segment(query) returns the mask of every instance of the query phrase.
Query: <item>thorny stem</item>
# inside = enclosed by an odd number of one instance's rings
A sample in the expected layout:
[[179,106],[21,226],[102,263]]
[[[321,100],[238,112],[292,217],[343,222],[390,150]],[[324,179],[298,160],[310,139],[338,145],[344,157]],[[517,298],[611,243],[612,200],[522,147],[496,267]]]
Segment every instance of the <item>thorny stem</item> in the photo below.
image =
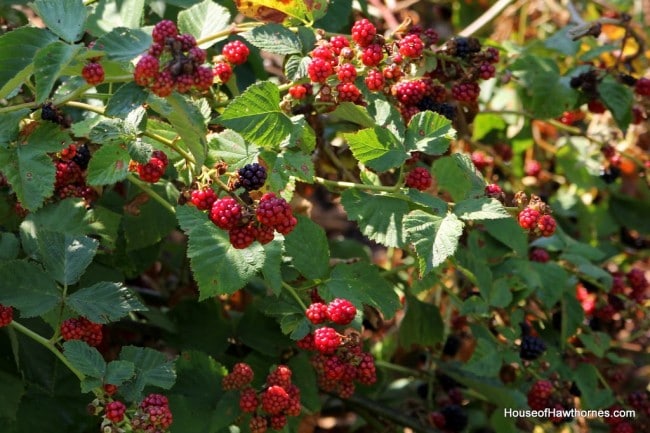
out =
[[294,288],[285,282],[283,280],[282,284],[283,286],[292,296],[304,310],[307,310],[307,307],[303,301],[296,292]]
[[175,214],[175,208],[166,200],[162,197],[156,192],[146,183],[142,181],[132,174],[130,172],[127,176],[128,180],[142,190],[153,199],[163,206],[167,210],[172,214]]

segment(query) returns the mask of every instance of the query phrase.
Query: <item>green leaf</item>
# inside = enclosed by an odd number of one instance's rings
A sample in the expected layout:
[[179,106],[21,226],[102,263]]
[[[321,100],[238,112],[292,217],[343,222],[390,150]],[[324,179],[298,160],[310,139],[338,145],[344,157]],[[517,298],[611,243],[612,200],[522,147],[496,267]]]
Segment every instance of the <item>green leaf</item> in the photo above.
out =
[[33,71],[33,60],[36,54],[42,47],[46,46],[57,39],[55,35],[48,31],[43,29],[31,27],[23,27],[6,33],[0,37],[0,62],[3,66],[0,69],[0,98],[6,97],[26,80]]
[[64,355],[75,368],[83,374],[92,378],[101,378],[104,376],[106,369],[106,363],[97,349],[80,340],[71,340],[63,343]]
[[107,60],[124,61],[131,61],[131,60],[147,51],[152,42],[151,36],[142,30],[138,29],[130,29],[122,27],[118,27],[98,39],[94,46],[95,49],[105,51]]
[[262,50],[277,54],[285,55],[290,54],[300,54],[302,51],[302,44],[299,38],[291,31],[287,28],[279,24],[272,23],[257,27],[240,35],[255,46]]
[[405,127],[403,118],[393,103],[386,100],[384,96],[373,93],[368,97],[369,101],[367,109],[368,113],[372,116],[375,122],[375,126],[385,129],[392,133],[400,142],[404,142],[404,133]]
[[56,279],[60,284],[71,285],[77,283],[82,275],[93,260],[99,244],[97,240],[84,236],[59,233],[53,231],[43,230],[39,230],[37,241],[39,246],[40,254],[42,261],[50,276]]
[[119,386],[132,378],[135,374],[135,366],[131,361],[115,360],[108,363],[106,367],[106,370],[103,383]]
[[144,164],[148,163],[151,158],[154,148],[148,143],[139,139],[137,139],[128,143],[128,151],[130,158],[134,161]]
[[472,199],[464,200],[456,204],[454,208],[454,213],[461,219],[469,221],[478,221],[511,218],[511,216],[505,208],[502,203],[495,199],[491,198],[480,198],[478,199]]
[[112,95],[105,108],[105,115],[113,117],[117,117],[125,120],[129,114],[143,105],[146,101],[149,95],[144,89],[144,88],[132,82],[130,82],[123,85]]
[[570,277],[569,273],[557,263],[552,262],[546,263],[532,263],[533,268],[538,272],[541,282],[541,286],[537,289],[538,297],[546,307],[551,308],[560,300],[565,289],[571,287],[575,287],[575,283]]
[[613,77],[606,75],[598,86],[598,91],[600,98],[611,113],[614,119],[621,130],[626,131],[632,119],[632,107],[634,99],[633,91],[627,86],[619,82]]
[[490,236],[491,236],[503,244],[510,248],[521,257],[526,257],[528,249],[528,241],[527,234],[523,231],[514,218],[503,218],[505,219],[491,220],[486,220],[482,221],[482,224],[486,229]]
[[165,355],[152,349],[132,346],[126,346],[122,348],[119,356],[119,360],[130,362],[134,364],[136,375],[134,380],[126,383],[120,387],[120,391],[125,398],[130,401],[138,400],[143,390],[147,386],[153,386],[165,389],[170,389],[174,384],[176,378],[173,361],[168,361]]
[[489,377],[493,377],[498,376],[499,370],[501,369],[503,361],[503,355],[496,345],[497,344],[494,340],[490,340],[479,338],[476,346],[471,357],[464,366],[463,370],[478,376]]
[[310,156],[300,151],[292,150],[286,150],[279,154],[272,151],[264,151],[258,157],[267,164],[268,169],[268,173],[267,187],[273,190],[279,191],[283,190],[290,181],[291,177],[308,182],[312,182],[314,174],[314,164]]
[[[0,371],[0,381],[3,385],[3,391],[0,395],[0,426],[2,426],[2,419],[9,419],[15,422],[18,409],[22,398],[25,394],[25,388],[26,384],[19,378],[4,371]],[[14,433],[11,429],[7,433]]]
[[270,148],[277,148],[280,144],[293,130],[291,119],[280,109],[280,94],[276,84],[266,81],[253,84],[247,88],[244,93],[231,101],[219,118],[219,123],[240,133],[247,141],[251,141],[257,145]]
[[455,253],[459,239],[463,232],[463,222],[458,219],[454,214],[448,214],[443,218],[419,210],[415,210],[408,214],[404,220],[404,225],[408,241],[414,244],[418,256],[418,260],[420,275],[424,275],[434,268],[440,265]]
[[600,358],[604,357],[606,352],[610,349],[611,338],[608,334],[601,332],[593,332],[591,333],[581,333],[578,337],[584,345],[586,349],[592,352],[596,357]]
[[581,392],[581,408],[585,410],[598,410],[609,406],[615,402],[611,389],[601,389],[599,385],[601,374],[593,364],[587,363],[580,363],[572,372],[572,377]]
[[406,160],[408,155],[405,151],[404,147],[390,131],[379,126],[375,125],[374,127],[365,129],[352,133],[342,134],[348,143],[353,154],[358,160],[374,170],[381,171],[386,171],[391,168],[398,167]]
[[285,250],[287,255],[292,258],[292,263],[301,274],[310,279],[316,279],[325,277],[329,270],[329,251],[327,239],[324,230],[310,219],[299,215],[298,218],[298,223],[292,232],[285,236]]
[[283,283],[281,268],[283,257],[283,242],[277,239],[275,239],[264,246],[265,254],[265,258],[264,265],[262,269],[262,274],[265,281],[272,290],[274,294],[279,295],[282,289],[282,281]]
[[341,201],[350,220],[357,222],[362,233],[370,239],[387,246],[394,247],[402,247],[405,240],[403,222],[404,217],[409,211],[408,201],[388,195],[382,195],[372,194],[353,189],[348,189],[342,194]]
[[12,233],[6,232],[2,232],[0,235],[0,260],[11,260],[15,259],[18,255],[20,250],[20,243],[16,235]]
[[455,366],[449,366],[445,365],[443,368],[444,373],[450,376],[455,380],[471,389],[475,390],[485,397],[491,402],[499,407],[510,408],[528,408],[525,395],[519,391],[505,387],[498,377],[481,377],[473,374],[463,369],[463,371]]
[[218,228],[201,212],[193,207],[183,206],[177,209],[177,217],[182,229],[189,237],[187,255],[190,259],[194,277],[199,287],[201,300],[219,294],[230,294],[241,288],[260,271],[264,263],[264,250],[257,242],[245,249],[236,249],[230,244],[228,233]]
[[30,109],[22,109],[3,114],[0,118],[0,148],[4,147],[11,142],[17,139],[19,132],[20,121],[30,113]]
[[109,185],[123,180],[127,177],[129,164],[131,158],[128,151],[122,145],[112,144],[105,144],[94,152],[89,164],[87,171],[87,184],[96,186],[103,185]]
[[358,105],[351,102],[343,102],[338,104],[336,108],[330,115],[333,119],[333,120],[338,119],[341,121],[351,122],[356,124],[365,128],[371,128],[375,126],[375,122],[371,116],[369,115],[367,110]]
[[286,60],[284,68],[287,79],[294,81],[298,80],[307,76],[308,67],[312,59],[308,56],[304,56],[292,55]]
[[470,198],[474,198],[483,197],[485,193],[485,187],[486,183],[485,180],[472,161],[469,155],[461,153],[453,153],[452,158],[465,177],[469,182],[470,188],[468,194]]
[[[88,32],[94,35],[103,35],[107,30],[119,27],[137,28],[143,25],[143,17],[145,10],[145,0],[121,0],[114,2],[107,2],[103,1],[90,4],[88,22],[86,27]],[[158,14],[162,15],[162,11]],[[150,6],[154,9],[153,5]]]
[[[139,213],[135,214],[125,213],[123,217],[122,226],[127,244],[127,251],[131,251],[141,249],[156,244],[169,235],[169,234],[176,226],[176,219],[173,213],[163,206],[157,201],[152,199],[138,188],[132,186],[129,198],[132,199],[138,194],[147,201],[138,207]],[[155,184],[150,186],[158,195],[170,203],[177,203],[179,194],[174,185],[166,182]]]
[[87,14],[86,8],[82,0],[61,0],[54,2],[47,0],[35,0],[34,5],[38,14],[50,30],[64,40],[70,43],[76,42],[82,37]]
[[407,294],[406,312],[399,331],[399,340],[401,345],[408,349],[411,345],[434,346],[443,340],[444,326],[440,312],[437,306],[428,303],[422,302],[413,296]]
[[40,124],[27,139],[27,143],[20,143],[17,148],[0,149],[0,165],[4,174],[7,178],[22,205],[28,210],[33,211],[41,207],[45,199],[51,195],[54,189],[55,169],[51,159],[45,152],[55,152],[65,148],[70,141],[70,137],[55,124],[48,122]]
[[[178,13],[178,22],[179,32],[184,33],[189,33],[198,40],[222,31],[228,28],[231,18],[229,11],[224,7],[210,0],[206,0]],[[213,39],[198,46],[204,49],[208,48],[220,40],[218,39]]]
[[575,56],[579,50],[581,41],[572,39],[569,33],[572,27],[565,26],[544,41],[544,46],[549,49],[556,51],[567,56]]
[[199,166],[203,165],[207,152],[207,141],[205,136],[207,131],[203,116],[199,109],[178,93],[174,93],[164,100],[153,96],[149,98],[149,105],[156,111],[167,118],[172,125],[196,160],[196,165]]
[[419,151],[431,155],[440,155],[446,152],[449,147],[450,141],[455,138],[456,132],[453,128],[450,120],[443,116],[429,111],[425,111],[417,114],[410,120],[406,133],[406,137],[405,146],[408,151]]
[[74,46],[66,44],[60,41],[55,41],[37,52],[34,58],[34,70],[36,89],[36,103],[43,103],[50,95],[57,81],[63,70],[73,59],[76,54],[81,48],[76,45]]
[[439,188],[449,193],[455,201],[461,201],[466,198],[471,188],[470,182],[453,158],[449,156],[438,158],[432,165],[433,174],[437,180]]
[[[292,132],[286,141],[286,146],[290,148],[298,148],[303,151],[306,155],[310,155],[316,145],[316,138],[314,130],[312,129],[304,115],[297,115],[291,117],[293,127]],[[284,142],[282,146],[285,146]]]
[[508,125],[501,115],[484,113],[479,113],[482,114],[476,117],[473,123],[472,140],[476,141],[480,141],[495,131],[499,132],[505,130]]
[[109,282],[101,282],[88,287],[84,288],[75,292],[67,298],[66,302],[67,306],[96,323],[108,323],[119,319],[134,311],[146,311],[147,309],[128,288],[121,283]]
[[380,310],[386,319],[390,319],[401,306],[399,299],[393,288],[386,279],[382,277],[377,266],[362,262],[350,264],[338,264],[332,270],[330,278],[321,288],[320,293],[324,298],[329,299],[340,297],[348,299],[360,310],[365,303]]
[[126,127],[126,123],[120,119],[107,119],[101,121],[90,130],[89,138],[94,142],[101,143],[104,145],[123,145],[125,141],[134,138],[134,133],[127,132]]
[[53,309],[61,300],[62,295],[54,280],[37,265],[31,262],[19,260],[11,260],[0,264],[0,304],[13,306],[20,311],[20,316],[24,318],[32,317],[44,314]]
[[233,169],[241,168],[245,165],[253,162],[258,152],[258,147],[245,141],[237,132],[230,130],[225,130],[212,137],[209,143],[209,149],[210,157],[214,159],[214,162],[221,160],[225,162]]

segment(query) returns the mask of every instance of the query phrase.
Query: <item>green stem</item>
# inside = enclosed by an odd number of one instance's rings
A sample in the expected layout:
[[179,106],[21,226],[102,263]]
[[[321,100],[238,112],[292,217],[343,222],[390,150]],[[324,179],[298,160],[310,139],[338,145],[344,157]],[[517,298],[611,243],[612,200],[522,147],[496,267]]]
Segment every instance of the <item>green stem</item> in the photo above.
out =
[[128,174],[127,179],[134,184],[152,198],[160,204],[172,214],[175,214],[175,208],[166,200],[162,197],[156,192],[146,183],[142,181],[132,174]]
[[380,404],[375,401],[359,396],[354,395],[344,401],[352,407],[361,408],[377,417],[385,419],[395,424],[410,428],[413,431],[419,433],[438,433],[438,430],[421,424],[415,419],[405,414],[390,407]]
[[375,365],[381,368],[410,376],[421,377],[425,377],[429,376],[427,372],[413,369],[381,360],[375,360]]
[[264,24],[260,22],[245,22],[213,34],[200,39],[196,41],[198,46],[210,42],[229,36],[229,35],[239,33],[258,26]]
[[304,310],[307,310],[307,307],[303,301],[296,292],[294,288],[288,284],[284,282],[282,282],[283,287],[286,289]]
[[170,140],[155,133],[145,130],[142,134],[145,136],[155,140],[169,147],[178,153],[187,161],[192,164],[196,163],[194,156],[190,153],[179,147],[174,140]]
[[315,183],[320,184],[329,188],[342,189],[356,189],[373,191],[390,192],[396,192],[401,188],[399,183],[393,186],[375,185],[367,185],[344,181],[337,181],[329,180],[319,177],[314,177]]
[[56,356],[71,372],[77,376],[80,381],[83,381],[85,379],[85,375],[75,368],[60,351],[56,348],[52,342],[46,339],[40,335],[28,328],[13,320],[10,325],[12,327],[16,330],[27,336],[40,344],[46,348]]
[[26,108],[31,109],[35,108],[39,105],[41,105],[34,102],[26,102],[28,103],[23,103],[4,107],[0,108],[0,114],[2,113],[6,113],[20,110]]

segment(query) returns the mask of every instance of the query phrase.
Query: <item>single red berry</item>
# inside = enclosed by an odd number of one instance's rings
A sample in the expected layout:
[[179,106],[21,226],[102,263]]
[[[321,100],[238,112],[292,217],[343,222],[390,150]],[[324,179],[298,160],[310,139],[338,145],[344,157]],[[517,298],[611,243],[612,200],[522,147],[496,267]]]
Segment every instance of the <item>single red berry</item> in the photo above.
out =
[[334,353],[341,343],[341,337],[335,329],[328,327],[324,327],[315,330],[313,334],[314,336],[314,345],[316,349],[320,352],[325,354],[329,354]]
[[104,384],[103,387],[104,391],[106,395],[111,396],[115,394],[117,392],[118,388],[116,385],[110,384]]
[[267,425],[267,420],[265,417],[259,416],[255,416],[250,419],[249,424],[249,428],[251,432],[252,433],[265,433],[267,429],[268,423]]
[[350,323],[355,318],[357,311],[356,307],[352,304],[349,300],[340,298],[336,298],[330,302],[327,306],[327,313],[331,321],[337,324],[342,325],[346,325]]
[[338,60],[333,50],[327,45],[318,45],[311,53],[311,58],[318,58],[325,61],[329,63],[334,67],[338,64]]
[[324,83],[329,76],[333,74],[333,69],[332,65],[328,62],[322,59],[318,58],[314,58],[309,65],[307,71],[311,81],[319,83]]
[[83,179],[83,174],[81,168],[73,161],[67,161],[61,160],[56,163],[55,184],[55,188],[59,189],[67,185],[75,184]]
[[96,85],[100,84],[104,81],[105,75],[104,70],[101,64],[97,62],[89,62],[83,67],[82,72],[82,76],[87,83],[91,85]]
[[305,98],[308,92],[307,88],[303,85],[296,85],[289,88],[289,93],[292,98],[298,100]]
[[376,373],[376,368],[374,358],[370,353],[364,352],[359,363],[357,367],[357,381],[364,385],[371,385],[377,381]]
[[13,320],[13,308],[10,306],[5,306],[1,304],[0,305],[0,328],[8,326]]
[[555,232],[556,228],[556,222],[554,218],[550,215],[542,215],[537,222],[537,227],[540,232],[542,236],[546,237],[551,236]]
[[276,385],[285,388],[288,393],[288,389],[291,385],[292,371],[288,366],[284,365],[279,365],[267,376],[266,383],[269,386]]
[[257,393],[254,389],[249,387],[243,390],[240,395],[239,406],[242,412],[249,413],[254,413],[257,409],[259,405],[259,401]]
[[494,65],[489,62],[484,62],[479,66],[478,70],[478,74],[480,79],[486,80],[494,77],[496,73],[496,69]]
[[195,69],[193,80],[193,84],[198,91],[203,91],[209,90],[214,82],[214,72],[212,68],[200,66]]
[[353,83],[347,82],[338,84],[336,88],[337,90],[337,98],[339,102],[357,102],[361,100],[361,93],[359,89]]
[[172,74],[169,70],[164,70],[158,74],[153,82],[150,87],[152,92],[157,96],[161,97],[165,97],[169,96],[173,92],[175,83],[174,78]]
[[268,226],[261,224],[256,227],[256,231],[255,236],[257,241],[262,245],[267,244],[274,240],[275,236],[273,227]]
[[373,41],[377,32],[376,28],[371,22],[364,18],[355,22],[351,30],[351,34],[353,41],[357,43],[360,47],[365,47],[371,44]]
[[242,209],[239,203],[233,198],[228,196],[216,200],[212,206],[209,217],[212,222],[220,228],[225,230],[229,230],[233,228],[238,224],[242,214]]
[[406,175],[405,183],[407,187],[417,189],[423,191],[429,188],[432,184],[432,177],[428,169],[421,167],[417,167],[412,170]]
[[124,415],[126,411],[126,406],[120,401],[112,401],[106,405],[105,410],[105,418],[109,420],[114,423],[119,423],[124,419]]
[[416,105],[424,97],[426,90],[426,84],[421,80],[414,80],[410,81],[402,81],[396,84],[392,87],[391,92],[402,104],[409,105]]
[[190,91],[194,85],[194,76],[190,74],[179,74],[175,79],[176,90],[180,93],[184,94]]
[[529,391],[527,395],[528,404],[532,410],[541,410],[547,407],[549,403],[550,398],[553,392],[553,386],[551,382],[546,380],[537,380],[533,385]]
[[138,163],[136,167],[140,178],[145,181],[151,183],[156,183],[163,176],[168,164],[168,159],[166,154],[162,150],[157,150],[153,152],[148,163],[144,164]]
[[190,34],[180,34],[175,37],[176,41],[180,42],[181,44],[181,50],[185,52],[189,52],[192,49],[197,47],[196,39]]
[[485,51],[485,57],[489,62],[494,64],[499,62],[499,54],[500,56],[498,49],[497,49],[493,47],[487,47]]
[[149,49],[148,48],[147,54],[148,54],[157,58],[161,56],[165,49],[165,45],[162,43],[153,42]]
[[264,411],[271,415],[281,414],[289,405],[289,396],[285,389],[276,385],[274,385],[267,388],[261,395],[261,404]]
[[416,106],[411,105],[405,106],[404,105],[399,108],[400,114],[401,114],[403,118],[405,123],[408,124],[413,117],[420,112],[421,112],[419,108]]
[[404,72],[399,64],[393,63],[384,68],[382,73],[383,77],[387,80],[396,81],[400,79],[400,78],[404,76]]
[[62,322],[60,329],[62,337],[65,341],[74,340],[80,340],[85,342],[89,345],[94,347],[99,345],[102,340],[102,325],[92,322],[83,316],[78,318],[71,318]]
[[345,362],[335,355],[324,358],[323,371],[327,379],[337,381],[341,379],[344,375],[346,370],[346,366]]
[[287,422],[287,416],[283,414],[278,414],[276,415],[272,415],[270,418],[270,425],[271,429],[276,430],[281,430],[286,426]]
[[304,350],[310,351],[315,350],[314,339],[314,338],[313,334],[309,334],[304,337],[296,342],[296,345],[299,349]]
[[216,194],[212,188],[208,187],[205,187],[199,190],[195,190],[191,191],[191,203],[201,210],[207,210],[211,209],[213,204],[217,199]]
[[251,383],[254,377],[254,372],[249,364],[245,363],[238,363],[233,366],[231,373],[230,373],[239,385],[237,386],[240,388]]
[[501,187],[497,184],[487,184],[485,188],[485,192],[486,196],[491,197],[498,197],[502,195],[503,191]]
[[361,60],[364,65],[369,67],[373,67],[378,65],[382,61],[384,53],[382,45],[378,44],[371,44],[363,49],[361,56]]
[[641,77],[643,78],[638,79],[635,85],[635,91],[638,95],[645,96],[650,96],[650,78]]
[[70,145],[62,150],[61,149],[60,156],[62,160],[64,160],[68,161],[73,160],[77,153],[77,146],[74,144],[70,144]]
[[478,84],[474,82],[463,82],[452,86],[451,92],[452,97],[457,100],[463,102],[474,102],[478,99],[480,92],[480,88]]
[[188,57],[195,65],[199,65],[203,64],[206,60],[207,56],[207,51],[196,46],[194,46],[188,50]]
[[244,249],[251,245],[256,239],[257,230],[252,223],[247,225],[238,227],[231,228],[229,231],[229,239],[232,246],[236,249]]
[[155,43],[164,44],[168,37],[174,38],[178,33],[175,23],[169,20],[162,20],[155,25],[152,31],[152,38]]
[[225,44],[222,50],[222,53],[225,59],[230,63],[234,65],[240,65],[246,62],[250,52],[249,48],[243,42],[238,40],[235,40],[226,44]]
[[338,67],[337,74],[338,79],[343,83],[353,83],[357,76],[357,72],[355,66],[350,63],[344,63]]
[[337,392],[340,397],[344,399],[351,398],[354,393],[356,388],[354,383],[352,382],[339,382],[337,385]]
[[531,261],[533,261],[541,263],[545,263],[549,261],[550,260],[550,256],[548,252],[544,249],[540,248],[535,248],[529,253],[529,257]]
[[310,322],[314,324],[320,324],[325,322],[329,319],[328,310],[328,306],[323,303],[318,302],[316,303],[312,303],[307,309],[305,313]]
[[219,80],[224,85],[231,77],[233,73],[232,68],[230,64],[225,62],[217,62],[214,66],[213,73]]
[[444,429],[445,425],[445,417],[441,412],[437,411],[430,413],[430,419],[432,424],[439,429]]
[[542,169],[541,163],[539,161],[535,160],[528,160],[525,162],[524,169],[524,174],[527,176],[537,177],[540,173]]
[[297,223],[297,219],[293,216],[291,206],[282,198],[276,197],[274,193],[265,193],[260,200],[256,212],[257,220],[262,224],[272,227],[280,233],[285,235],[291,232]]
[[538,221],[540,218],[540,212],[533,208],[527,207],[520,212],[518,216],[518,220],[519,224],[523,229],[528,230],[534,229],[537,225]]
[[379,91],[383,89],[384,85],[384,77],[381,71],[374,69],[370,69],[367,74],[364,80],[366,85],[370,91]]
[[157,57],[147,54],[140,58],[138,62],[135,67],[134,74],[134,80],[138,85],[143,86],[149,86],[156,78],[159,72],[159,61]]
[[337,56],[340,55],[343,49],[346,48],[350,47],[350,44],[347,38],[343,36],[333,36],[330,40],[330,46],[332,50]]
[[625,275],[630,285],[634,289],[644,289],[648,287],[648,281],[645,275],[645,271],[639,268],[633,268]]
[[494,161],[493,158],[482,151],[474,151],[470,156],[473,163],[477,169],[481,170],[492,165]]
[[599,100],[597,99],[593,99],[588,102],[587,107],[590,112],[596,114],[600,114],[604,113],[607,109],[603,103]]
[[146,415],[150,424],[153,428],[150,430],[155,431],[156,426],[164,429],[168,428],[172,423],[173,417],[168,405],[168,398],[159,394],[149,394],[140,404],[140,408]]
[[410,58],[417,58],[421,57],[424,49],[424,45],[423,42],[418,35],[413,34],[409,34],[399,41],[399,52],[402,56]]

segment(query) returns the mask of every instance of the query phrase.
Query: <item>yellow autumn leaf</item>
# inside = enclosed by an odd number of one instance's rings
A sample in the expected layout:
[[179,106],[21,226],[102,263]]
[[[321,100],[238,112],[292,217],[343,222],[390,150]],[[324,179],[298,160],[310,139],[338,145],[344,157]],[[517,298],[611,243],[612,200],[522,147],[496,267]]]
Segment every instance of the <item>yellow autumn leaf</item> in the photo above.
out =
[[236,4],[239,11],[243,14],[258,21],[279,23],[294,22],[310,23],[324,15],[328,4],[328,0],[236,0]]

